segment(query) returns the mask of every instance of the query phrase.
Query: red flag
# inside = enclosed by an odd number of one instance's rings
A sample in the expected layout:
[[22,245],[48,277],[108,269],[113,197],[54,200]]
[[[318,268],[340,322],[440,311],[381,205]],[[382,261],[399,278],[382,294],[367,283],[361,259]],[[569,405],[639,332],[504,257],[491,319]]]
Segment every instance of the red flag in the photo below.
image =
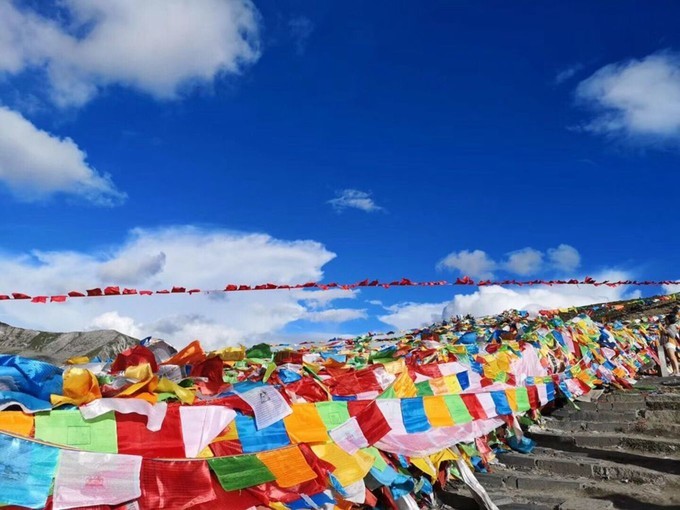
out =
[[190,377],[204,377],[208,378],[208,383],[206,387],[208,394],[216,394],[224,384],[223,379],[223,361],[218,357],[212,357],[195,365],[191,368]]
[[[192,510],[213,510],[217,509],[246,510],[256,507],[263,504],[262,499],[257,496],[252,489],[247,489],[236,491],[225,491],[215,476],[211,474],[211,480],[213,489],[216,499],[206,503],[198,504]],[[191,483],[190,477],[183,483]],[[165,507],[148,507],[151,508],[167,508]]]
[[89,289],[85,292],[87,292],[87,296],[92,297],[102,296],[103,294],[102,290],[99,288],[95,288],[93,289]]
[[104,295],[108,296],[113,295],[120,295],[120,290],[118,286],[109,286],[104,289]]
[[186,288],[184,287],[179,287],[173,286],[171,290],[171,293],[184,293],[186,292]]
[[540,400],[538,391],[536,385],[528,385],[527,387],[528,397],[531,409],[536,409],[540,408]]
[[388,433],[392,430],[382,413],[375,400],[373,400],[356,415],[356,419],[364,435],[370,444],[373,444],[384,437]]
[[141,345],[137,345],[127,349],[123,352],[119,353],[111,367],[111,372],[117,372],[124,371],[127,367],[139,365],[143,363],[149,363],[153,372],[158,371],[158,366],[153,352],[147,348]]
[[50,297],[50,302],[64,302],[67,300],[67,296],[65,295],[56,295]]
[[48,296],[36,296],[31,299],[31,302],[36,303],[47,303]]
[[138,501],[140,508],[171,508],[177,510],[192,509],[201,504],[215,502],[217,497],[212,484],[211,474],[208,464],[204,460],[196,461],[163,461],[147,459],[143,459],[140,479],[142,495]]
[[466,407],[475,421],[476,419],[487,419],[487,416],[483,408],[477,398],[475,394],[460,394],[461,397]]
[[124,295],[134,295],[138,294],[137,290],[135,289],[133,289],[125,288],[122,293]]
[[[160,431],[154,432],[147,430],[147,417],[142,415],[116,413],[116,425],[118,440],[118,453],[138,455],[149,458],[185,458],[185,452],[178,405],[169,405]],[[188,477],[187,481],[192,480]]]
[[75,291],[71,291],[67,293],[69,297],[85,297],[85,294],[81,292]]
[[26,299],[31,299],[31,296],[21,293],[12,293],[12,295],[13,299],[17,300]]

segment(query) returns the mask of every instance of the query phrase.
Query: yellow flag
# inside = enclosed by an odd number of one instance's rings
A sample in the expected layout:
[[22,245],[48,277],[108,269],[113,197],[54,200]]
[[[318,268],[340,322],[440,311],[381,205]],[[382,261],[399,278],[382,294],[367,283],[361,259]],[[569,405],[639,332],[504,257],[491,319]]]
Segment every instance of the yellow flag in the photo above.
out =
[[71,404],[77,406],[85,404],[102,397],[98,381],[92,372],[86,369],[78,368],[69,368],[64,374],[63,379],[63,395],[51,395],[50,399],[53,406],[58,406],[66,404]]
[[180,400],[180,401],[186,404],[193,404],[195,397],[194,392],[186,388],[181,387],[176,383],[166,378],[162,377],[158,383],[154,391],[157,393],[174,393]]
[[449,410],[442,396],[425,396],[423,399],[424,409],[428,420],[433,427],[442,427],[453,426],[454,422],[452,418]]
[[405,370],[399,375],[393,384],[393,389],[396,396],[400,398],[404,398],[413,397],[417,396],[417,389],[407,370]]

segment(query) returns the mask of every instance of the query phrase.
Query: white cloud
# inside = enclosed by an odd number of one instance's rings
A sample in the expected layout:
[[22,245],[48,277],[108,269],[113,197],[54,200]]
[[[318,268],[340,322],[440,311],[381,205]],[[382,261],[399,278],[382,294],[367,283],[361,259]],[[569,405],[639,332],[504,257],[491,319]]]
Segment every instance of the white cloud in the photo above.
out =
[[583,69],[583,65],[580,63],[576,64],[564,69],[558,73],[555,77],[555,84],[559,85],[567,81],[573,77],[579,72]]
[[308,18],[304,16],[299,16],[291,19],[289,22],[289,29],[296,46],[296,51],[298,55],[303,55],[306,49],[307,43],[315,28],[314,23]]
[[155,276],[163,270],[166,260],[166,255],[162,251],[157,254],[126,254],[103,264],[98,269],[97,274],[102,281],[118,282],[120,284],[132,284],[143,280],[148,277]]
[[366,309],[338,308],[340,309],[331,309],[319,311],[313,311],[306,314],[303,319],[312,322],[328,322],[339,323],[359,319],[363,319],[367,318]]
[[374,212],[382,210],[384,209],[377,205],[371,197],[369,193],[352,189],[346,189],[336,193],[337,197],[328,201],[336,211],[340,212],[348,208],[353,208],[368,212]]
[[554,268],[563,271],[572,271],[576,269],[580,266],[581,259],[580,254],[574,247],[566,244],[561,244],[556,248],[548,249],[547,254],[550,262]]
[[86,154],[69,138],[60,138],[38,128],[20,114],[16,112],[0,106],[0,180],[18,197],[25,200],[35,200],[60,193],[76,195],[99,205],[116,205],[124,199],[125,195],[117,190],[107,175],[100,174],[86,162]]
[[[505,310],[512,309],[524,310],[534,313],[544,309],[551,309],[571,307],[613,301],[634,297],[638,294],[630,293],[627,286],[616,287],[584,285],[559,285],[554,287],[540,286],[509,288],[495,286],[481,287],[476,291],[470,294],[461,294],[455,295],[452,301],[446,305],[443,314],[445,318],[457,315],[466,315],[481,316],[498,314]],[[598,280],[618,281],[632,279],[630,275],[620,271],[609,271],[594,277]]]
[[59,4],[60,12],[59,21],[46,18],[27,8],[19,8],[7,0],[0,2],[0,72],[18,74],[28,69],[45,71],[53,101],[60,106],[78,106],[88,101],[102,88],[112,85],[128,86],[162,99],[176,99],[184,86],[194,83],[209,83],[222,74],[236,74],[259,58],[259,15],[251,0],[117,0],[112,2],[93,0],[65,0]]
[[547,256],[549,264],[544,264],[545,253],[530,247],[525,248],[507,253],[504,261],[498,262],[493,259],[485,252],[479,249],[471,251],[465,250],[458,252],[453,252],[448,255],[437,264],[437,268],[451,270],[476,279],[494,279],[494,271],[501,269],[510,273],[522,276],[537,274],[542,271],[548,269],[561,273],[573,271],[580,266],[580,253],[573,247],[566,244],[561,244],[556,248],[547,249]]
[[669,295],[671,294],[680,293],[680,285],[672,284],[666,284],[661,286],[665,294]]
[[[137,229],[118,247],[93,253],[66,251],[13,254],[0,253],[0,272],[3,276],[1,293],[15,292],[61,294],[70,291],[124,283],[110,278],[118,276],[126,280],[125,285],[141,289],[169,288],[174,285],[205,290],[222,289],[227,283],[254,284],[268,282],[288,284],[323,280],[323,266],[336,256],[316,241],[284,241],[266,235],[182,227],[171,227],[155,230]],[[81,330],[94,327],[114,327],[143,336],[151,335],[166,339],[179,347],[198,337],[208,348],[277,336],[288,323],[312,317],[340,321],[344,312],[318,311],[316,307],[330,305],[334,299],[354,297],[354,292],[335,289],[322,298],[321,291],[286,290],[147,297],[142,296],[70,299],[66,304],[39,305],[20,301],[0,302],[0,320],[18,326],[54,331]]]
[[680,55],[668,52],[654,53],[642,59],[634,59],[607,65],[579,84],[576,90],[577,98],[594,110],[594,117],[585,127],[588,131],[644,141],[680,141]]
[[539,272],[542,268],[543,264],[543,253],[530,247],[508,253],[508,257],[503,266],[508,271],[518,275],[525,276]]
[[497,264],[483,251],[478,249],[473,251],[463,250],[459,252],[453,252],[449,254],[437,264],[437,269],[446,269],[458,271],[464,275],[474,278],[488,279],[493,277],[493,271],[497,268]]
[[331,302],[338,299],[355,299],[360,292],[360,289],[354,289],[348,290],[336,288],[325,290],[307,290],[303,292],[297,291],[292,291],[293,294],[300,299],[303,304],[308,308],[313,309],[321,308],[326,306]]
[[393,327],[398,330],[412,329],[428,325],[442,320],[442,311],[447,303],[424,303],[406,302],[385,307],[389,313],[378,317],[379,320]]
[[107,329],[114,330],[132,337],[140,339],[143,337],[143,333],[135,322],[131,317],[124,317],[120,315],[115,311],[109,311],[111,312],[106,312],[96,317],[92,320],[88,329],[93,330],[98,330]]

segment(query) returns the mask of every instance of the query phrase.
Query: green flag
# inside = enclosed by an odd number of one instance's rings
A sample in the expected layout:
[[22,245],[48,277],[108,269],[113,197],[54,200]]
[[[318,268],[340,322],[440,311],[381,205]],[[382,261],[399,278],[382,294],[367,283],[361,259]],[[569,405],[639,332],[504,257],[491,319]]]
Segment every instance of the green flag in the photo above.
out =
[[227,491],[232,491],[254,486],[264,483],[274,481],[275,477],[266,465],[255,455],[239,455],[237,456],[218,458],[209,458],[208,461],[210,467],[216,475],[223,489]]
[[91,420],[85,421],[78,410],[60,410],[47,413],[40,413],[35,415],[35,438],[51,443],[73,447],[81,450],[104,453],[118,453],[117,432],[114,412],[109,412]]
[[460,395],[445,395],[443,398],[456,425],[471,422],[472,418]]
[[531,408],[528,395],[528,391],[526,387],[516,387],[516,401],[518,409],[518,412],[522,412],[530,410]]
[[346,422],[350,418],[346,402],[338,401],[329,401],[325,402],[319,402],[315,404],[318,412],[328,431]]

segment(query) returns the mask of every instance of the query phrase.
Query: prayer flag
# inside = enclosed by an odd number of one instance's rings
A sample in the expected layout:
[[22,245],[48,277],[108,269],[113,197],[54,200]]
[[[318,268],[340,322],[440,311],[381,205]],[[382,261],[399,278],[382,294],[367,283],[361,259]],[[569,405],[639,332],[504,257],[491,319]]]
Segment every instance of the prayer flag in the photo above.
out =
[[[139,503],[141,509],[161,509],[188,510],[205,503],[216,502],[216,495],[208,464],[204,461],[167,461],[144,459],[142,463],[141,476],[141,489],[142,493]],[[221,486],[217,489],[222,492]],[[220,508],[217,504],[214,508]]]
[[348,409],[347,402],[335,401],[329,401],[325,402],[317,402],[315,405],[324,424],[328,430],[332,429],[340,425],[349,419],[350,417]]
[[281,394],[275,387],[268,385],[262,385],[243,392],[236,392],[240,397],[251,406],[254,412],[256,424],[258,429],[264,429],[281,420],[292,413],[292,410]]
[[443,398],[456,425],[467,423],[473,420],[473,418],[461,395],[448,395]]
[[414,398],[407,398],[401,399],[401,409],[405,428],[408,434],[428,431],[431,427],[424,410],[423,399],[418,397]]
[[44,507],[48,497],[57,463],[60,450],[56,448],[0,434],[0,503],[38,509]]
[[454,425],[454,421],[443,397],[439,396],[432,396],[428,397],[423,397],[423,403],[424,409],[428,420],[433,427],[439,427],[452,426]]
[[215,439],[236,416],[236,411],[220,406],[212,406],[211,405],[194,407],[184,406],[179,407],[182,430],[182,435],[185,448],[185,454],[187,458],[194,458]]
[[150,431],[146,425],[146,417],[135,414],[116,414],[115,426],[117,431],[119,453],[138,455],[148,458],[184,458],[185,452],[178,406],[169,406],[160,431]]
[[138,456],[96,453],[79,451],[63,450],[61,452],[55,479],[53,502],[53,510],[61,510],[86,506],[103,505],[112,505],[134,500],[140,497],[141,493],[140,484],[140,474],[142,458]]
[[236,419],[238,434],[242,447],[244,453],[252,453],[269,450],[289,445],[290,441],[285,429],[284,422],[281,420],[264,429],[257,429],[253,418],[237,414]]
[[108,413],[89,421],[85,421],[78,410],[60,410],[47,413],[43,413],[35,415],[35,438],[46,442],[73,447],[79,450],[107,453],[117,453],[118,449],[116,426],[116,421],[113,413]]
[[86,420],[91,420],[112,411],[115,411],[122,414],[137,414],[147,417],[147,428],[151,431],[159,431],[166,416],[168,405],[164,402],[153,404],[141,399],[101,398],[79,408],[82,416]]
[[293,443],[305,443],[324,442],[329,441],[327,429],[316,405],[312,403],[301,403],[291,405],[292,413],[283,419],[287,433]]
[[255,455],[242,455],[240,456],[208,459],[207,461],[210,467],[216,475],[223,489],[227,491],[232,491],[245,488],[250,487],[275,480],[275,476],[267,466]]
[[34,418],[32,415],[24,413],[20,411],[4,411],[0,413],[0,431],[5,431],[25,437],[30,437],[34,426]]
[[289,447],[265,452],[258,453],[257,456],[273,474],[278,485],[283,488],[292,487],[314,479],[318,476],[310,467],[300,449],[296,446]]

